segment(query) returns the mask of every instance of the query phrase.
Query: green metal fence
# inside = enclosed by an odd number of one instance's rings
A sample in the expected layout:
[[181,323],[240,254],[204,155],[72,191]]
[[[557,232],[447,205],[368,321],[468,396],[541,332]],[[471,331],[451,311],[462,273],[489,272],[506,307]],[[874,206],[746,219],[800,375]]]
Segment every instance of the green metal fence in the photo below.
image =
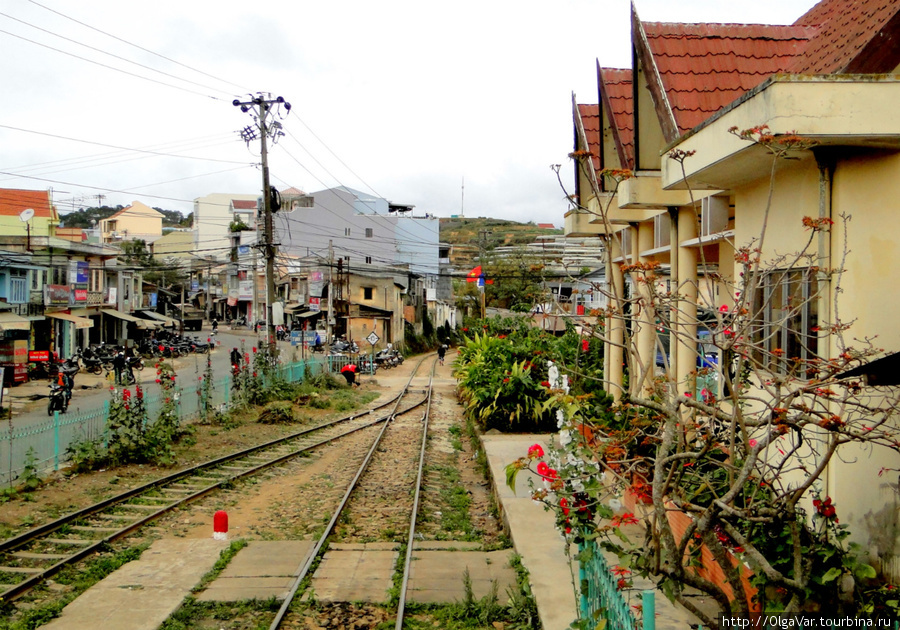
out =
[[[61,464],[65,462],[69,445],[82,441],[96,441],[105,435],[109,413],[109,401],[104,401],[98,408],[61,414],[57,412],[45,421],[20,428],[16,426],[16,422],[0,421],[0,483],[11,483],[23,473],[31,450],[32,464],[39,470],[58,470]],[[325,357],[314,357],[307,360],[278,365],[273,376],[291,382],[298,382],[322,372],[334,371],[335,365]],[[177,387],[174,394],[181,422],[186,422],[199,416],[201,411],[200,382],[195,388]],[[228,376],[214,380],[210,404],[217,409],[227,410],[232,404],[232,377]],[[163,401],[163,393],[154,393],[143,396],[148,417],[153,421],[158,417]]]
[[[630,601],[631,597],[619,589],[619,578],[615,576],[595,541],[587,541],[579,544],[579,556],[580,560],[579,575],[581,585],[580,618],[597,621],[605,618],[607,630],[655,630],[655,591],[645,590],[640,592],[640,599],[643,623],[639,625],[634,615],[632,605],[638,603]],[[638,591],[628,591],[636,594]]]

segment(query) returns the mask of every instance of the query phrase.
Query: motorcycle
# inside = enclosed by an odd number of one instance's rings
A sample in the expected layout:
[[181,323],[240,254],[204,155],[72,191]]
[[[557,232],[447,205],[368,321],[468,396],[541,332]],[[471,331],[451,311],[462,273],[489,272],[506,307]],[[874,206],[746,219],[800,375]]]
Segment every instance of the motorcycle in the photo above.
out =
[[331,354],[341,354],[346,353],[357,354],[359,351],[359,347],[355,341],[349,342],[343,339],[339,339],[331,345]]
[[50,385],[50,389],[48,409],[48,416],[53,416],[56,411],[63,413],[65,413],[69,404],[67,388],[54,383]]
[[85,370],[90,373],[97,375],[99,375],[103,372],[102,361],[89,350],[80,351],[77,356],[84,365]]

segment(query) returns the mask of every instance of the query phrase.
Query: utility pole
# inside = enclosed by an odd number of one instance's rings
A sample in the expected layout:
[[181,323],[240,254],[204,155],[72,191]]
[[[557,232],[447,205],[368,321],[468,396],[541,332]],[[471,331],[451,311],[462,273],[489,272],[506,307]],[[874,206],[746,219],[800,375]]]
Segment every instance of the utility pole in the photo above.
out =
[[329,277],[327,310],[326,327],[326,344],[332,343],[333,325],[334,321],[333,308],[333,299],[334,287],[333,278],[334,258],[333,241],[329,238]]
[[[280,208],[272,208],[273,196],[269,181],[268,153],[267,140],[270,136],[275,143],[282,133],[280,122],[274,121],[270,124],[268,118],[273,112],[277,113],[282,105],[287,113],[292,107],[282,96],[265,98],[261,93],[248,101],[233,100],[233,105],[238,107],[245,113],[252,111],[257,124],[256,128],[246,127],[240,134],[247,144],[258,137],[261,143],[262,187],[262,209],[264,217],[264,242],[263,247],[265,259],[266,285],[266,345],[272,355],[275,345],[275,326],[272,314],[272,306],[275,300],[275,282],[274,273],[276,249],[273,239],[273,224],[272,213]],[[254,288],[257,279],[254,277]]]

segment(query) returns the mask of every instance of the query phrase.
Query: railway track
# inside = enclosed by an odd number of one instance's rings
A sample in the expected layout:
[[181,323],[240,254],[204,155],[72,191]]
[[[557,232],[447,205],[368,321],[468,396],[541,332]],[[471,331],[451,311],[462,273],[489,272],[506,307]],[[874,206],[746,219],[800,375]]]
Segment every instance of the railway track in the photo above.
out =
[[[62,569],[104,549],[108,544],[124,537],[170,512],[233,483],[289,461],[311,450],[378,424],[388,425],[391,419],[409,412],[427,402],[427,398],[408,403],[409,393],[405,390],[399,396],[363,413],[353,414],[188,468],[107,499],[0,542],[0,604],[12,601],[22,596]],[[400,409],[401,402],[407,405]]]
[[[324,531],[314,546],[306,561],[295,576],[290,590],[270,626],[270,630],[278,630],[282,625],[293,601],[307,584],[311,568],[321,556],[339,520],[346,510],[354,493],[358,488],[386,435],[396,423],[396,418],[406,412],[392,412],[382,427],[349,485]],[[402,629],[406,598],[405,595],[409,577],[419,500],[424,471],[429,417],[433,387],[434,371],[438,360],[433,356],[427,385],[424,391],[425,399],[414,407],[425,405],[424,414],[419,422],[409,423],[399,430],[405,431],[416,430],[420,435],[419,440],[420,444],[416,466],[416,478],[409,520],[406,550],[403,565],[402,585],[397,609],[396,630]],[[414,368],[404,388],[395,400],[395,409],[406,398],[413,394],[412,383],[419,369],[428,357],[423,357]]]

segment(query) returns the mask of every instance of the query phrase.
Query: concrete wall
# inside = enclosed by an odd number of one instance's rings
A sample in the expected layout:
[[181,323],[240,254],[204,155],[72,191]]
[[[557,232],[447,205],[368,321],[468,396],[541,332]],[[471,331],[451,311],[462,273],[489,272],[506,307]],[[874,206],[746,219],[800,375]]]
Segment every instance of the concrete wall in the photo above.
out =
[[335,259],[349,258],[350,269],[363,272],[407,264],[413,272],[424,274],[438,274],[439,222],[437,218],[398,216],[394,213],[389,214],[387,201],[363,195],[357,191],[337,188],[310,193],[315,199],[313,208],[304,208],[289,212],[280,212],[275,215],[274,226],[282,251],[289,255],[302,257],[314,255],[327,259],[329,240],[333,245]]
[[212,193],[194,200],[193,234],[195,252],[202,256],[215,257],[220,260],[228,260],[230,253],[230,241],[228,227],[234,216],[232,200],[251,201],[256,201],[260,194]]

